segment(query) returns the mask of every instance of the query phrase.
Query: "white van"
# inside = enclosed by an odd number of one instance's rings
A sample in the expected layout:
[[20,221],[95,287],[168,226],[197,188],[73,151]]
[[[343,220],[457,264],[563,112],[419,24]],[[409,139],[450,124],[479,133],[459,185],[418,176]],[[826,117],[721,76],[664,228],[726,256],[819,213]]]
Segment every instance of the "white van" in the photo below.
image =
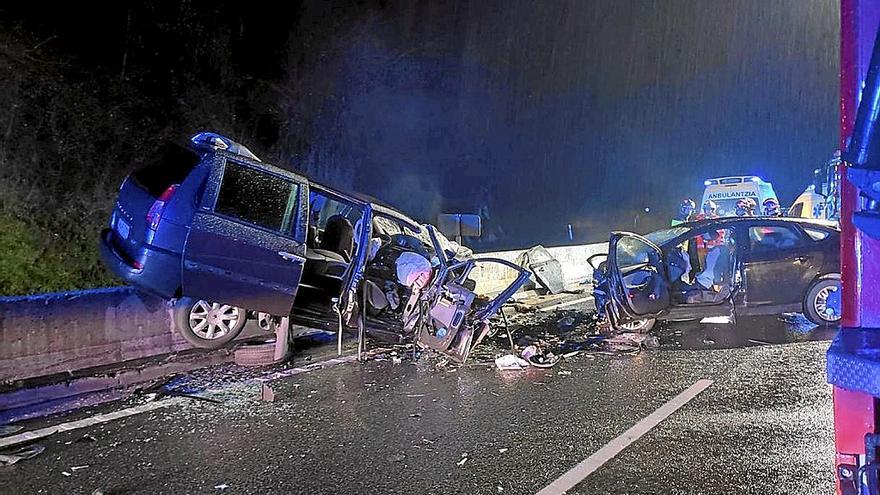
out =
[[835,221],[839,220],[840,182],[839,170],[841,162],[839,150],[833,158],[824,164],[821,168],[814,170],[812,182],[794,202],[787,212],[786,216],[794,217],[831,220]]
[[792,217],[816,219],[829,219],[826,206],[826,199],[823,195],[816,193],[814,185],[810,185],[802,194],[798,196],[786,214],[786,216]]
[[713,201],[717,206],[717,214],[722,217],[729,216],[735,216],[735,206],[738,199],[749,198],[755,201],[758,209],[755,213],[759,215],[764,200],[768,198],[778,199],[771,183],[763,181],[759,176],[733,176],[708,179],[704,182],[705,188],[701,204],[709,200]]

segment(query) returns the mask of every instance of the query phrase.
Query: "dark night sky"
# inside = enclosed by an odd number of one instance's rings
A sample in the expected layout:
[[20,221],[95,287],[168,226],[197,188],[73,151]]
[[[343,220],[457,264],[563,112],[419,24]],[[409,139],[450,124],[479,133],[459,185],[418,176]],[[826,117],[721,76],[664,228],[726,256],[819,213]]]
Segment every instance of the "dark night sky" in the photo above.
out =
[[[13,82],[1,75],[0,81],[22,95],[41,84],[63,94],[68,86],[88,87],[95,104],[82,111],[84,140],[97,133],[95,149],[117,165],[106,173],[115,180],[139,160],[130,149],[105,134],[135,128],[148,139],[180,138],[206,126],[235,136],[266,158],[340,186],[369,193],[428,221],[440,210],[472,211],[487,203],[489,246],[506,247],[563,243],[566,223],[573,223],[576,242],[603,240],[611,228],[632,228],[633,213],[647,206],[653,209],[637,230],[664,225],[682,196],[699,194],[704,177],[755,172],[774,183],[783,203],[789,203],[808,183],[811,170],[832,155],[837,139],[838,0],[646,0],[343,2],[317,0],[270,7],[252,2],[117,3],[97,14],[72,5],[32,2],[2,9],[4,54],[37,59],[56,80],[39,73]],[[31,99],[18,106],[30,107],[35,119],[41,118]],[[26,154],[6,147],[6,160]],[[78,159],[64,167],[92,167]],[[99,120],[110,129],[90,131]]]

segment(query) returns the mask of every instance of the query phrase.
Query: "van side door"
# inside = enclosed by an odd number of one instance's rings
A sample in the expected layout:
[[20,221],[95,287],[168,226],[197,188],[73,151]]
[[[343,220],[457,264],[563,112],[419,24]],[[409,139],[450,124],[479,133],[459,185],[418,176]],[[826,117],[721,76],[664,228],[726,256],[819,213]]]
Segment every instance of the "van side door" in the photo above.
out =
[[289,316],[303,270],[308,209],[308,181],[291,172],[237,155],[218,153],[188,235],[183,256],[183,295],[238,306],[246,309],[284,316]]

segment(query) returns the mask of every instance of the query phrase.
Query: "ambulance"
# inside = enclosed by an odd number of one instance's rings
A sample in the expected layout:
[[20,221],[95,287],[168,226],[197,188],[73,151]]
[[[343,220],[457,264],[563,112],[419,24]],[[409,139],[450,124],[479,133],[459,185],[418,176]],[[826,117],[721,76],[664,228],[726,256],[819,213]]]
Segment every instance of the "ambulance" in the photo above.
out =
[[760,215],[760,210],[764,200],[770,198],[778,199],[771,183],[766,182],[757,176],[732,176],[708,179],[704,181],[705,188],[701,204],[711,200],[717,205],[716,213],[722,217],[736,215],[735,208],[737,201],[743,198],[749,198],[755,201],[758,209],[755,213]]

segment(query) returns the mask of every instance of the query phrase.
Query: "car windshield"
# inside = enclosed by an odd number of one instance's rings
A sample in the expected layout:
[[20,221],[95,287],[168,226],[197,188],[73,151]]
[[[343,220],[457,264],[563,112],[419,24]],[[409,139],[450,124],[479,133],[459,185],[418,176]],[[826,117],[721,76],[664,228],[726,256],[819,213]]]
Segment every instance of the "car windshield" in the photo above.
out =
[[624,269],[631,266],[644,264],[651,262],[651,254],[655,250],[642,240],[633,236],[624,236],[618,241],[615,252],[616,262],[620,269]]
[[690,227],[674,227],[667,229],[661,230],[649,233],[644,236],[646,238],[656,245],[660,246],[669,240],[674,238],[689,231]]

